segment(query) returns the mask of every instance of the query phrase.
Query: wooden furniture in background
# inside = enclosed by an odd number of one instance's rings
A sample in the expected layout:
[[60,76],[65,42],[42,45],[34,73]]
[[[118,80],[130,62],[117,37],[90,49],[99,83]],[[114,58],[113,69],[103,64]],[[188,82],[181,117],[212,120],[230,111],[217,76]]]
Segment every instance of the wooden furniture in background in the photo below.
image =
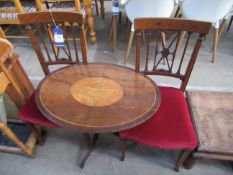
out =
[[190,169],[194,164],[196,160],[202,158],[222,160],[229,161],[233,161],[233,127],[232,122],[233,124],[233,93],[229,92],[207,92],[193,91],[189,91],[188,95],[191,108],[191,114],[196,131],[196,134],[198,139],[198,143],[197,147],[194,151],[185,162],[184,167]]
[[103,19],[105,18],[105,13],[104,0],[99,0],[100,4],[100,8],[102,20]]
[[228,32],[230,28],[233,20],[233,15],[232,15],[229,22],[227,29]]
[[0,38],[1,47],[0,48],[0,71],[4,72],[10,81],[13,86],[9,86],[6,90],[6,91],[9,96],[14,102],[18,108],[22,107],[26,99],[29,98],[34,91],[34,88],[25,72],[20,63],[18,59],[18,55],[14,53],[14,48],[12,44],[8,41],[5,39]]
[[135,33],[134,20],[137,18],[151,18],[168,17],[172,14],[174,6],[174,0],[162,0],[164,1],[158,0],[129,0],[125,2],[125,9],[127,16],[132,24],[131,27],[131,31],[129,37],[127,48],[125,55],[125,59],[124,63],[126,64],[128,60],[129,55],[131,48],[132,43],[134,34]]
[[[23,14],[18,15],[19,20],[22,25],[27,25],[27,32],[35,51],[41,65],[46,76],[50,73],[49,67],[59,64],[76,64],[81,63],[87,64],[87,46],[84,28],[84,20],[81,13],[73,12],[61,12],[39,12]],[[54,26],[53,21],[54,20],[57,25],[61,27],[63,31],[64,41],[64,48],[57,48],[54,42],[53,35],[53,30]],[[64,25],[68,23],[71,25]],[[52,16],[54,17],[52,21]]]
[[[222,1],[216,0],[206,0],[204,5],[202,0],[184,0],[181,4],[181,9],[182,17],[190,19],[192,19],[204,21],[208,21],[212,23],[214,27],[214,32],[213,45],[211,49],[212,55],[212,64],[213,62],[214,64],[217,47],[218,41],[221,34],[223,32],[224,26],[227,21],[227,16],[231,9],[233,4],[233,0],[220,0]],[[220,20],[222,20],[221,24],[220,25]]]
[[[30,0],[13,0],[9,1],[5,0],[1,0],[0,3],[0,26],[7,25],[9,26],[5,27],[4,28],[0,27],[0,37],[3,38],[26,38],[25,34],[20,36],[15,34],[14,35],[10,33],[9,31],[12,26],[13,25],[18,27],[22,34],[25,32],[20,28],[18,19],[17,18],[17,14],[22,13],[33,12],[37,10],[37,7],[34,1]],[[8,34],[9,33],[9,36]]]
[[[1,94],[6,91],[6,92],[11,98],[15,104],[18,108],[22,107],[27,97],[29,97],[31,93],[32,93],[34,89],[28,78],[25,73],[20,64],[18,60],[18,57],[13,54],[13,47],[11,43],[5,39],[0,38],[0,90],[0,94]],[[35,134],[31,134],[25,144],[17,138],[17,136],[13,133],[11,129],[7,127],[7,119],[4,121],[6,122],[0,121],[0,130],[15,143],[19,148],[16,147],[0,146],[0,151],[12,152],[17,153],[22,153],[22,152],[31,157],[33,156],[33,151],[36,143],[36,139],[34,135]]]
[[48,75],[39,85],[36,91],[36,103],[41,112],[49,119],[63,127],[69,128],[88,134],[94,134],[93,140],[91,141],[88,135],[88,149],[81,163],[81,167],[82,169],[95,144],[98,139],[99,133],[111,133],[116,132],[139,125],[152,116],[158,108],[160,103],[160,94],[158,88],[152,80],[142,74],[121,66],[108,64],[80,64],[62,68]]
[[[0,60],[0,71],[4,72],[8,78],[12,85],[7,87],[6,92],[11,99],[20,110],[24,105],[27,100],[28,99],[33,95],[34,89],[34,88],[26,73],[19,62],[18,55],[14,53],[13,46],[10,42],[5,39],[0,38],[1,47],[0,52],[1,55]],[[34,133],[37,138],[38,142],[42,144],[44,142],[40,134],[40,128],[36,128],[34,125],[28,124],[33,130]]]
[[[119,11],[118,13],[114,13],[112,10],[112,19],[110,29],[109,35],[109,39],[110,43],[112,40],[112,44],[113,52],[116,52],[117,50],[117,34],[118,34],[117,30],[118,26],[118,22],[117,22],[118,20],[120,24],[121,22],[122,11],[124,11],[124,5],[121,5],[119,1]],[[129,19],[127,18],[126,18],[127,20]]]
[[[83,14],[83,16],[87,18],[87,22],[88,26],[89,34],[91,38],[92,43],[94,43],[96,42],[96,38],[94,28],[94,19],[92,13],[91,2],[93,1],[89,0],[83,0],[83,5],[81,5],[80,0],[36,0],[36,1],[39,11],[48,11],[46,10],[55,11],[62,11],[75,12],[75,11]],[[94,2],[97,4],[97,1]],[[98,12],[97,13],[98,15]]]
[[[18,146],[18,147],[7,146],[5,145],[0,145],[0,151],[14,153],[21,153],[25,154],[30,157],[33,157],[33,154],[36,143],[36,139],[33,133],[31,133],[25,144],[21,141],[13,131],[7,126],[7,121],[6,123],[0,120],[0,131],[4,134]],[[8,86],[12,86],[10,81],[6,75],[2,72],[0,72],[0,96],[4,93]],[[0,97],[1,98],[3,97]]]
[[[205,35],[210,31],[211,23],[179,19],[163,18],[143,18],[141,19],[135,19],[134,26],[136,33],[136,59],[135,68],[136,72],[142,72],[147,75],[166,76],[172,78],[176,78],[181,80],[180,88],[168,87],[160,87],[161,97],[161,104],[156,114],[142,124],[134,128],[120,132],[122,147],[122,155],[121,159],[124,160],[125,151],[124,148],[124,140],[127,139],[131,140],[136,143],[151,147],[162,149],[167,149],[182,150],[182,151],[176,163],[175,170],[178,171],[180,166],[188,155],[189,155],[196,146],[197,142],[190,115],[184,92],[187,85],[203,39]],[[187,30],[188,36],[185,42],[185,46],[182,50],[181,54],[176,54],[180,33]],[[146,34],[146,51],[141,52],[141,35],[144,30]],[[165,46],[160,32],[164,32],[169,38]],[[191,36],[196,37],[194,46],[192,47],[189,42]],[[189,47],[191,54],[186,54],[187,50],[187,47]],[[163,59],[165,59],[165,65],[161,64]]]

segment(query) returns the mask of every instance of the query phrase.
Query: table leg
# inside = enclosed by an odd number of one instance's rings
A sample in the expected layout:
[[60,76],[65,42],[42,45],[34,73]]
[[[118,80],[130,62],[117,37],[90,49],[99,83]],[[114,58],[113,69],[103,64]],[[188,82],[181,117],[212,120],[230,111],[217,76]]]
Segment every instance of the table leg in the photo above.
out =
[[86,11],[87,18],[88,28],[89,34],[91,38],[91,41],[94,45],[96,42],[96,34],[94,30],[94,19],[92,15],[91,4],[91,0],[84,0],[84,3]]
[[88,145],[88,148],[81,162],[80,167],[81,168],[83,168],[85,164],[85,163],[90,155],[93,149],[96,144],[97,141],[99,137],[99,134],[94,134],[93,138],[91,139],[93,140],[90,139],[89,134],[84,134],[85,137]]

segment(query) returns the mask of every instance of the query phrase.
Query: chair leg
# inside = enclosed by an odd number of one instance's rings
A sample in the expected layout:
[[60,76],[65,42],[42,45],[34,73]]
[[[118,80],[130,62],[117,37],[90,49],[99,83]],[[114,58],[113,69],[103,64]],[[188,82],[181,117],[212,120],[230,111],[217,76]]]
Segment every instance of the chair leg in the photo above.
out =
[[121,153],[120,160],[123,161],[125,160],[125,140],[121,139],[120,140],[120,149]]
[[99,16],[99,13],[98,2],[99,1],[95,0],[95,5],[96,11],[96,15]]
[[177,18],[180,14],[181,10],[179,5],[177,5],[177,8],[175,13],[174,18]]
[[192,150],[185,149],[184,151],[183,149],[179,157],[176,162],[175,169],[175,171],[179,172],[179,168],[183,163],[188,156],[189,156],[192,151]]
[[120,10],[119,15],[118,21],[120,25],[121,24],[122,18],[122,12]]
[[9,127],[7,127],[2,121],[0,124],[0,130],[9,138],[18,146],[19,146],[26,155],[30,157],[33,157],[33,150],[29,148],[24,144],[19,139],[12,131]]
[[230,28],[233,20],[233,15],[232,15],[228,26],[227,30],[228,32]]
[[128,60],[129,55],[131,47],[134,34],[134,31],[131,31],[130,34],[127,48],[125,56],[125,62],[124,63],[126,64]]
[[27,123],[27,124],[32,130],[37,140],[40,145],[43,145],[45,141],[42,135],[42,129],[37,128],[34,124],[30,123]]
[[113,16],[112,18],[110,28],[108,38],[109,42],[113,41],[112,40],[113,32]]
[[185,160],[183,164],[183,166],[184,168],[190,170],[188,169],[192,169],[198,159],[198,158],[193,157],[193,154],[189,154],[189,155]]
[[131,30],[132,23],[129,21],[128,17],[126,17],[125,25],[126,29],[127,33],[126,31],[126,36],[128,36],[129,37]]
[[101,16],[103,20],[105,16],[104,0],[99,0],[100,4]]
[[224,18],[218,30],[218,28],[215,28],[214,41],[213,45],[211,49],[211,52],[213,52],[212,55],[212,62],[214,62],[214,60],[216,52],[218,41],[223,31],[225,25],[227,21],[227,20],[228,19]]
[[[164,48],[166,48],[166,34],[163,32],[159,33],[161,34],[161,39],[163,47]],[[165,65],[166,64],[166,60],[164,56],[163,58],[163,62],[161,63]]]
[[180,34],[180,35],[177,42],[178,43],[177,46],[177,50],[178,50],[182,43],[184,37],[186,33],[185,31],[181,31]]
[[113,46],[113,52],[116,52],[117,48],[116,50],[117,46],[116,47],[117,43],[117,16],[113,16],[112,23],[112,38],[113,42],[112,40]]
[[129,20],[127,16],[125,22],[125,26],[126,28],[129,24]]
[[227,20],[228,19],[224,18],[220,26],[218,35],[218,39],[219,39],[224,29],[225,24],[226,26]]
[[215,60],[216,48],[217,50],[218,37],[218,33],[219,29],[217,28],[215,28],[214,35],[213,49],[212,54],[212,62],[213,64]]

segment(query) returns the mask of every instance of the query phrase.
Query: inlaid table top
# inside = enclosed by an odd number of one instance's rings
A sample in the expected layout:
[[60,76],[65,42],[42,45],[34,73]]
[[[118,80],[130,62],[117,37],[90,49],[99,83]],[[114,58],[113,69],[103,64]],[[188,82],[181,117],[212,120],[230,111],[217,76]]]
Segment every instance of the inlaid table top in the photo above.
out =
[[81,132],[96,133],[111,132],[115,132],[133,127],[140,124],[151,117],[157,110],[160,104],[160,93],[158,88],[154,82],[150,78],[131,69],[122,66],[107,64],[89,64],[85,65],[81,64],[66,67],[58,70],[50,74],[41,81],[36,91],[36,103],[41,112],[49,119],[61,126],[75,129]]

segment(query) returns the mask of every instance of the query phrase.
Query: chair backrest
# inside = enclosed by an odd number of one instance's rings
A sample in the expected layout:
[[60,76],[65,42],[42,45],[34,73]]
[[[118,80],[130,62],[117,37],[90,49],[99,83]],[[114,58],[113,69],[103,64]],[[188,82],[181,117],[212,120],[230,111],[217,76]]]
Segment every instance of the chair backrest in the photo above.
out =
[[203,0],[184,0],[182,3],[181,10],[182,8],[182,16],[186,18],[198,20],[208,21],[213,23],[216,22],[217,22],[223,18],[230,10],[233,4],[233,0],[205,0],[203,3]]
[[[30,39],[38,58],[41,65],[46,76],[49,72],[50,74],[49,66],[53,65],[62,64],[76,64],[82,62],[85,64],[87,63],[87,53],[86,40],[84,28],[84,22],[83,15],[79,13],[75,12],[70,12],[55,11],[51,12],[41,12],[21,14],[17,15],[21,25],[26,25],[27,33]],[[64,40],[64,47],[57,47],[54,40],[54,29],[57,25],[62,31],[63,36]],[[81,60],[78,56],[82,55]]]
[[18,24],[17,18],[17,14],[20,13],[22,13],[33,12],[37,10],[37,8],[36,4],[32,1],[28,1],[12,0],[11,1],[7,0],[1,0],[0,11],[0,24]]
[[[191,73],[199,51],[203,38],[209,31],[212,23],[195,21],[190,20],[170,18],[142,18],[140,19],[135,19],[134,26],[135,24],[136,38],[136,58],[135,69],[137,72],[141,71],[148,75],[156,75],[167,76],[177,78],[181,80],[181,84],[180,89],[184,91],[188,82]],[[146,57],[144,61],[140,60],[141,56],[141,52],[140,48],[141,36],[142,31],[145,31],[146,39],[146,52],[142,54]],[[177,52],[178,45],[181,34],[182,31],[187,31],[187,37],[184,46],[178,49],[182,52]],[[166,44],[162,38],[162,33],[168,38]],[[144,63],[142,71],[141,68],[141,62]],[[164,59],[166,63],[162,64]]]
[[143,18],[164,17],[170,17],[174,7],[174,0],[128,0],[125,4],[125,10],[128,17],[131,22],[133,23],[135,18]]
[[80,0],[36,0],[36,3],[38,7],[39,11],[45,11],[49,9],[52,10],[61,10],[66,11],[64,10],[70,11],[74,11],[81,12],[81,7]]

